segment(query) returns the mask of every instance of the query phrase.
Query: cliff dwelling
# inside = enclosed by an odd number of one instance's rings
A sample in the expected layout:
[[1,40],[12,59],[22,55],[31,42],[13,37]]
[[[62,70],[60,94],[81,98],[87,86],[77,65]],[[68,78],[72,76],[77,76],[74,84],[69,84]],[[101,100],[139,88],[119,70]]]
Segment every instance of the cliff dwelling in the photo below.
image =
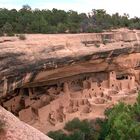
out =
[[[104,110],[111,107],[118,102],[121,101],[128,103],[134,103],[139,90],[140,74],[140,46],[139,41],[136,36],[140,35],[138,31],[131,31],[127,30],[123,31],[117,31],[100,34],[62,35],[51,36],[47,35],[42,36],[42,43],[41,45],[37,43],[35,35],[33,44],[29,44],[29,40],[22,42],[14,41],[6,45],[10,47],[10,49],[0,52],[0,59],[3,59],[10,68],[10,69],[2,64],[0,64],[0,78],[2,79],[0,82],[0,102],[3,107],[17,116],[21,120],[28,123],[44,132],[57,129],[64,125],[68,121],[76,117],[83,119],[87,118],[92,119],[98,117],[104,117],[103,114]],[[8,52],[12,48],[14,50],[14,46],[18,42],[22,47],[12,54]],[[11,64],[10,56],[15,56],[15,65]],[[107,45],[103,45],[102,40],[104,36],[108,41]],[[30,52],[24,48],[27,46],[35,53]],[[95,42],[100,44],[100,48],[96,48]],[[49,39],[51,38],[51,44],[47,44]],[[46,37],[47,42],[43,42]],[[82,42],[86,40],[86,45]],[[32,49],[34,43],[36,47]],[[66,39],[69,43],[65,43]],[[46,47],[42,48],[42,44]],[[8,54],[8,58],[4,57]],[[33,38],[31,35],[29,38]]]

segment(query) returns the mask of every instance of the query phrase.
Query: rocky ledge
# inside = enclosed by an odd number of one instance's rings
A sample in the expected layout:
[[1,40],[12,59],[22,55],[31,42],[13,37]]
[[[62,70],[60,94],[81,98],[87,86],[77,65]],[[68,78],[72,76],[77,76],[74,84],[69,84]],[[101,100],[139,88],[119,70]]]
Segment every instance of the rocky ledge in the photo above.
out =
[[[140,45],[139,41],[140,33],[139,31],[131,31],[126,29],[124,30],[118,30],[110,32],[94,34],[59,35],[27,35],[27,40],[23,41],[19,40],[15,37],[2,37],[0,44],[0,96],[4,96],[8,94],[12,94],[15,89],[27,86],[41,85],[45,82],[55,79],[71,76],[77,74],[89,72],[98,72],[106,70],[107,71],[115,69],[122,70],[126,70],[126,68],[139,67],[139,59]],[[134,61],[130,57],[131,55],[135,57]],[[124,60],[124,62],[118,60],[119,58]],[[43,73],[43,77],[39,76]],[[129,57],[129,60],[125,57]]]
[[28,125],[23,122],[22,122],[12,114],[4,109],[5,108],[0,107],[0,140],[52,140],[52,139],[48,137],[34,128]]

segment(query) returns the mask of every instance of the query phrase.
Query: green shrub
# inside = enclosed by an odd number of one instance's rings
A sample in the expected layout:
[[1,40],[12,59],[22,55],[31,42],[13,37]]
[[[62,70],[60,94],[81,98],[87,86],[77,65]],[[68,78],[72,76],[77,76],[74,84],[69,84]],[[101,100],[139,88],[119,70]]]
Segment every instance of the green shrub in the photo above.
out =
[[26,36],[23,34],[21,34],[18,36],[20,40],[26,40]]
[[57,26],[57,32],[60,33],[65,33],[66,29],[67,29],[65,24],[61,23],[60,22]]
[[13,32],[13,28],[12,25],[8,22],[6,22],[3,26],[2,28],[3,32],[9,34],[7,33],[12,33]]
[[71,131],[75,130],[76,129],[80,128],[81,124],[81,122],[78,118],[74,118],[73,120],[66,123],[65,128],[66,130]]
[[80,121],[78,118],[73,119],[72,121],[70,121],[67,123],[66,124],[64,129],[70,132],[69,134],[66,134],[62,131],[61,130],[53,132],[49,132],[47,135],[55,140],[94,140],[95,136],[96,138],[97,136],[91,124],[93,124],[87,120]]
[[138,96],[136,100],[136,102],[139,106],[140,104],[140,93],[139,91]]
[[76,130],[75,132],[68,136],[69,139],[67,140],[87,140],[85,138],[85,134],[79,130]]
[[4,35],[1,29],[0,30],[0,36],[3,36]]
[[102,29],[98,27],[94,28],[92,27],[88,27],[87,30],[88,33],[100,33],[104,31]]
[[12,32],[10,32],[6,34],[8,35],[6,36],[14,36],[16,35]]
[[55,132],[51,131],[46,135],[55,140],[63,140],[67,137],[66,134],[62,133],[64,132],[60,130],[56,131],[53,131]]

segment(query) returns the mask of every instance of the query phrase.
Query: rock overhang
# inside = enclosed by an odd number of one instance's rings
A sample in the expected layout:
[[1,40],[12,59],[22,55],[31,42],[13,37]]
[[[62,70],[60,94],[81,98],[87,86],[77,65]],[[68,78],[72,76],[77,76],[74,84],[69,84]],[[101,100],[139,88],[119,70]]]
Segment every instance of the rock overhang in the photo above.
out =
[[[118,66],[118,70],[123,70],[127,68],[137,67],[139,66],[133,66],[125,67],[125,65],[119,66],[118,62],[114,62],[119,56],[123,61],[127,61],[126,58],[130,55],[136,54],[137,58],[134,59],[139,59],[140,47],[139,39],[140,33],[139,31],[133,31],[125,30],[123,31],[116,31],[104,33],[93,34],[59,35],[27,35],[27,41],[20,41],[15,38],[10,38],[13,42],[2,42],[0,45],[0,79],[1,90],[0,91],[1,96],[12,93],[13,89],[29,86],[46,83],[50,81],[59,79],[71,76],[82,73],[106,71],[114,70],[113,69]],[[98,65],[104,64],[103,68]],[[89,43],[85,45],[82,41]],[[41,43],[39,45],[39,39]],[[140,60],[136,60],[137,62]],[[41,74],[45,74],[44,76]]]

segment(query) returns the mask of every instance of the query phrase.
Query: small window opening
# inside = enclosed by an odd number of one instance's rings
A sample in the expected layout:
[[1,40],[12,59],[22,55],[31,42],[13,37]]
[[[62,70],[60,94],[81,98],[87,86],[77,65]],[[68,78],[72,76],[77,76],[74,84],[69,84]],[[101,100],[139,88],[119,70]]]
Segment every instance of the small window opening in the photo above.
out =
[[118,80],[123,80],[128,79],[128,76],[126,75],[120,75],[115,78]]

